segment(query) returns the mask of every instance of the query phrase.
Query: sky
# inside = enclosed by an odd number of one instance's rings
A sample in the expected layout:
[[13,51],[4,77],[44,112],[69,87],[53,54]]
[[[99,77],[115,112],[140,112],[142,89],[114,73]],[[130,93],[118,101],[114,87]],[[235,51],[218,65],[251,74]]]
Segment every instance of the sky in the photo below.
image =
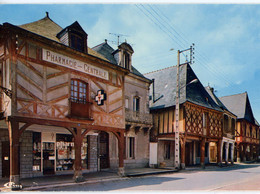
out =
[[[183,4],[175,3],[160,3],[160,4],[140,2],[131,2],[122,4],[102,2],[99,4],[90,3],[80,4],[63,3],[51,4],[5,4],[6,0],[0,0],[0,23],[8,22],[15,25],[19,25],[36,21],[45,17],[45,11],[49,12],[49,17],[63,28],[77,21],[88,34],[88,46],[93,47],[103,42],[107,39],[109,44],[116,50],[118,34],[120,43],[126,41],[134,48],[133,61],[133,66],[137,68],[142,74],[172,66],[177,64],[177,50],[182,51],[188,49],[194,43],[194,55],[195,59],[192,67],[195,73],[203,85],[214,87],[217,96],[219,97],[247,92],[255,118],[260,122],[260,66],[259,62],[260,50],[260,4],[209,4],[187,3]],[[187,58],[189,61],[189,52],[183,52],[181,55],[181,64]]]

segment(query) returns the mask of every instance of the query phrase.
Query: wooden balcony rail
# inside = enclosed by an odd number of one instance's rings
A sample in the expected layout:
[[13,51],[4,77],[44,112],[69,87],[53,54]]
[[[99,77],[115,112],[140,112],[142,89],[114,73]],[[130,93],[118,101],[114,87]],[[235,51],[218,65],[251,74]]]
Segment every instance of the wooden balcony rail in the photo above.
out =
[[91,119],[91,108],[92,102],[89,102],[85,100],[83,101],[84,100],[79,100],[69,99],[70,109],[70,117],[87,119]]
[[139,111],[134,111],[127,109],[125,109],[125,118],[127,122],[133,122],[147,124],[151,124],[153,123],[152,119],[152,115],[147,113],[137,112]]

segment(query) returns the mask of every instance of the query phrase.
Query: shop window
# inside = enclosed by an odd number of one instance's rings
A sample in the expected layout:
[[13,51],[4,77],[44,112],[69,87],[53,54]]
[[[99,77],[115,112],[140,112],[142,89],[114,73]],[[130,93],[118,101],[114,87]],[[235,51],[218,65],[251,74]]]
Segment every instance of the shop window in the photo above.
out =
[[91,103],[88,100],[88,87],[87,83],[84,82],[76,79],[72,79],[71,82],[71,97],[70,99],[71,117],[90,118],[90,107]]
[[[69,170],[73,170],[73,166],[75,158],[75,152],[74,143],[72,135],[58,134],[56,136],[56,170],[59,171]],[[88,168],[87,146],[87,138],[84,138],[83,141],[81,149],[82,168]]]
[[135,156],[135,151],[134,153],[135,147],[135,138],[133,137],[128,137],[128,158],[132,158],[132,160]]
[[165,152],[164,157],[166,159],[170,159],[170,142],[166,142],[164,146],[164,154]]
[[35,132],[33,134],[33,171],[41,171],[41,133]]

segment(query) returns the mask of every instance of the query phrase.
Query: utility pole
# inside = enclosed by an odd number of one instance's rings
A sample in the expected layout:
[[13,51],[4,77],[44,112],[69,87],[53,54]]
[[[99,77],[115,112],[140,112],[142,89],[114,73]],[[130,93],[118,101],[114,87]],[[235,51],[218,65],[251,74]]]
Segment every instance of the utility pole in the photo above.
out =
[[[190,63],[194,63],[193,61],[194,57],[192,56],[194,53],[194,47],[193,49],[194,44],[192,44],[192,45],[189,49],[181,50],[183,51],[178,50],[177,53],[177,69],[176,86],[176,100],[175,117],[175,152],[174,150],[175,156],[175,167],[176,169],[180,169],[180,149],[179,142],[180,144],[179,120],[179,116],[180,110],[179,112],[180,103],[179,105],[180,91],[179,80],[180,74],[179,76],[180,58],[180,54],[183,52],[189,51],[191,52],[190,57]],[[195,81],[193,81],[187,84],[187,85],[191,83]],[[185,86],[182,87],[185,87],[186,85]]]

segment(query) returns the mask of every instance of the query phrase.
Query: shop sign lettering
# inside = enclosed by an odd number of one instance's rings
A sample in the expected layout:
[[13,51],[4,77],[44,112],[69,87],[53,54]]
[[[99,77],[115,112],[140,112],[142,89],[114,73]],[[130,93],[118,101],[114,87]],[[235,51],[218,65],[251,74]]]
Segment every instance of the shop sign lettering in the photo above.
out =
[[109,80],[109,75],[108,71],[105,70],[100,68],[83,62],[57,53],[50,51],[51,50],[42,49],[42,60],[49,62],[66,67],[72,69],[86,73],[93,76],[101,78],[107,80]]
[[[67,147],[74,147],[74,142],[70,142],[58,141],[60,142],[56,142],[56,145],[57,149],[67,149]],[[82,146],[83,147],[87,147],[87,143],[84,143],[83,141]]]

